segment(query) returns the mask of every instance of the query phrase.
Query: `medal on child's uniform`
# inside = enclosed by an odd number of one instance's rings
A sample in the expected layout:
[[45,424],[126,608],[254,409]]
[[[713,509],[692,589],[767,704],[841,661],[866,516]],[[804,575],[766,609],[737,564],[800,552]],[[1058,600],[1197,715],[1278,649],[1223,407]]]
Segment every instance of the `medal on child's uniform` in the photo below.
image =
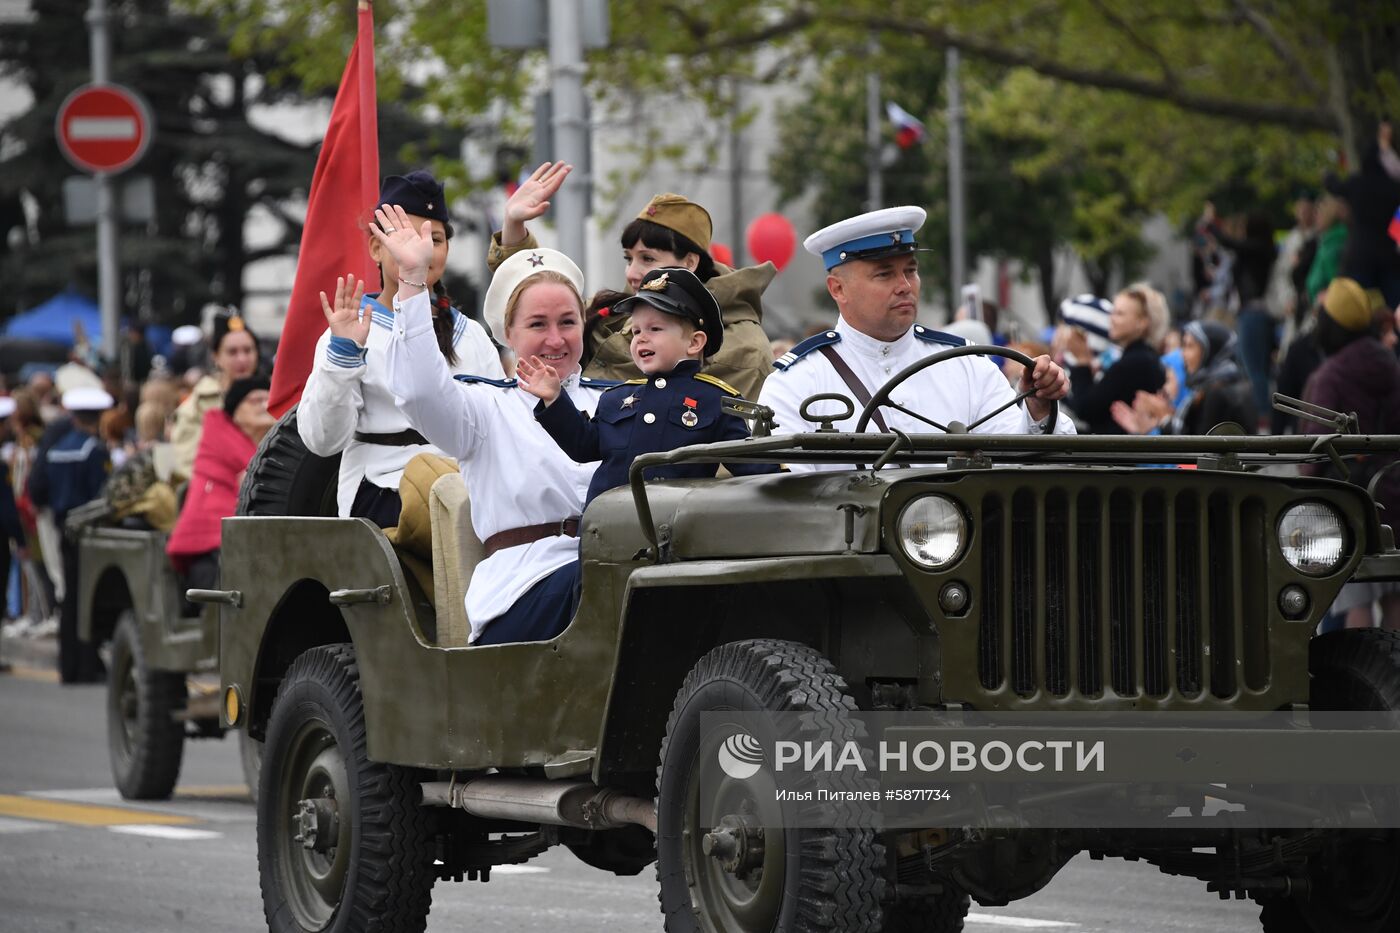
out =
[[621,408],[630,408],[638,401],[638,397],[634,394],[624,399],[621,404]]
[[681,423],[688,428],[694,428],[698,422],[698,418],[695,409],[698,404],[696,400],[690,397],[685,397],[683,403],[686,409],[681,416]]

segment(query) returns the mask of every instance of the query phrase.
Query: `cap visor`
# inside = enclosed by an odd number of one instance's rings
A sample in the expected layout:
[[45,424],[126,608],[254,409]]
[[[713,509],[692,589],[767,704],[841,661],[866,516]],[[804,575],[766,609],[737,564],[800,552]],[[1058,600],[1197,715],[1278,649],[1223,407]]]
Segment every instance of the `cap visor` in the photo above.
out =
[[929,248],[919,247],[915,244],[907,243],[876,247],[864,250],[849,252],[843,261],[847,262],[859,260],[875,260],[911,254],[917,252],[930,252]]
[[640,292],[614,304],[611,314],[630,313],[635,309],[635,304],[640,301],[668,314],[683,318],[690,318],[690,314],[681,304],[663,293],[655,292]]

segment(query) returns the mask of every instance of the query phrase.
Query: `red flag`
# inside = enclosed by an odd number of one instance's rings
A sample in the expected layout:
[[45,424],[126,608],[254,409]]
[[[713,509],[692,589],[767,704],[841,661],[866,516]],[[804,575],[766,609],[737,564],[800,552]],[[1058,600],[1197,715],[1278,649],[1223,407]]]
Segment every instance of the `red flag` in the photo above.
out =
[[373,24],[369,2],[359,3],[357,36],[340,83],[313,176],[293,287],[271,380],[269,410],[278,417],[298,401],[313,365],[314,346],[326,327],[318,293],[332,294],[337,276],[352,273],[366,282],[369,289],[377,288],[378,272],[368,252],[363,216],[376,202],[379,184],[379,172]]

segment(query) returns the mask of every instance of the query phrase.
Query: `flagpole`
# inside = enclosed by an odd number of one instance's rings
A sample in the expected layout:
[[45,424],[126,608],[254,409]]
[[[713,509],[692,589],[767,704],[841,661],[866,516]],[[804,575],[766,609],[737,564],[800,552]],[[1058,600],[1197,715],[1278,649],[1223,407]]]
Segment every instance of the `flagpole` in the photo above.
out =
[[[580,11],[577,0],[548,0],[548,43],[553,111],[553,130],[558,159],[585,170],[589,164],[587,148],[589,141],[583,80],[585,71],[581,31]],[[591,189],[589,178],[576,178],[574,183],[564,186],[553,199],[560,250],[586,271],[586,225],[589,206],[586,199]]]
[[961,290],[967,278],[965,199],[963,168],[962,112],[959,71],[960,59],[958,48],[950,46],[946,52],[948,115],[949,216],[951,248],[951,292],[950,307],[954,312],[960,302]]
[[879,48],[877,39],[873,35],[869,41],[869,55],[872,65],[867,74],[867,165],[868,211],[883,208],[884,197],[881,164],[881,89],[880,76],[873,63],[879,61]]
[[[118,251],[118,225],[113,178],[110,172],[100,171],[94,174],[96,201],[96,225],[98,245],[98,285],[101,331],[99,351],[104,361],[116,363],[119,349],[118,336],[120,304],[119,286],[120,270]],[[109,22],[106,0],[92,0],[86,19],[89,28],[91,75],[92,84],[101,85],[109,82],[111,62]]]

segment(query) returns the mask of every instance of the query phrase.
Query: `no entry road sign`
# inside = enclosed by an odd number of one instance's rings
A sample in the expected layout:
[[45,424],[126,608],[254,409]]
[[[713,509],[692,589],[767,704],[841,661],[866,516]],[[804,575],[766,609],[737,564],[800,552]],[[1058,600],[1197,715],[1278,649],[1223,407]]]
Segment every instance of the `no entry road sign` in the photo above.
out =
[[56,136],[65,157],[79,170],[95,173],[115,173],[123,171],[137,162],[151,141],[154,128],[149,110],[136,93],[120,85],[85,85],[74,91],[60,107],[56,122]]

